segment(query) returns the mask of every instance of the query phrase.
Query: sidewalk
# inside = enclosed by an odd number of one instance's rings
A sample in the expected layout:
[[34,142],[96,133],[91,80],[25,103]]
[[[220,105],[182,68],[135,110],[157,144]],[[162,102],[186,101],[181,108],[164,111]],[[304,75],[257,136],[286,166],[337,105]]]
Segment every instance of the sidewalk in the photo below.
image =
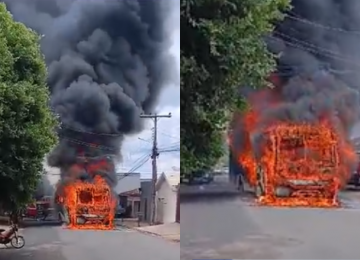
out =
[[115,224],[118,226],[122,226],[128,228],[133,228],[149,226],[150,225],[146,222],[141,222],[139,223],[137,218],[129,218],[127,219],[115,219]]
[[167,223],[169,224],[164,224],[152,226],[142,227],[135,228],[135,230],[137,230],[141,232],[157,236],[176,242],[180,242],[180,224],[178,223]]

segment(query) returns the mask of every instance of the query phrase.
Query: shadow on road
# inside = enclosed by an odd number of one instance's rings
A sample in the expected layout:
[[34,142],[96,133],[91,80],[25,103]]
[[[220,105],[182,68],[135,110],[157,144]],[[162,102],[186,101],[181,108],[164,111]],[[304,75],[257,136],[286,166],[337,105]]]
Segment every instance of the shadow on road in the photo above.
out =
[[189,185],[181,184],[179,192],[180,192],[180,199],[181,203],[193,202],[198,201],[225,200],[233,199],[238,197],[247,198],[253,198],[254,194],[249,190],[239,190],[233,185],[228,182],[211,182],[213,183],[198,185]]

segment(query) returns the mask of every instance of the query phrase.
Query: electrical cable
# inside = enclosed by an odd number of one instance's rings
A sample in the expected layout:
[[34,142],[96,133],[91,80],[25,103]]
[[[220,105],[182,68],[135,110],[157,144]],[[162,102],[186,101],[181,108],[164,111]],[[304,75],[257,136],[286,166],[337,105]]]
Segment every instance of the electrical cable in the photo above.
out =
[[[299,40],[295,38],[291,37],[293,40],[298,42],[298,44],[288,41],[285,40],[281,38],[273,36],[270,36],[270,37],[275,39],[279,39],[283,40],[283,42],[290,46],[302,50],[315,54],[321,55],[325,57],[331,58],[343,61],[353,65],[359,66],[360,68],[360,63],[350,60],[347,58],[342,57],[339,55],[335,56],[328,53],[321,52],[321,49],[326,50],[315,45],[311,44],[304,41]],[[299,44],[303,44],[307,43],[307,45],[310,45],[314,47],[305,47]]]
[[173,136],[164,132],[160,131],[159,131],[161,135],[169,137],[174,139],[179,140],[180,137]]
[[177,142],[169,144],[171,145],[159,147],[159,149],[166,149],[174,147],[178,147],[180,145],[180,141]]
[[[328,55],[331,55],[339,59],[345,59],[343,60],[349,61],[348,58],[345,57],[339,53],[333,51],[317,46],[314,44],[301,40],[298,39],[294,37],[278,32],[275,31],[274,34],[275,34],[288,39],[289,40],[302,45],[306,45],[308,47],[319,51]],[[358,63],[357,65],[359,65]]]
[[351,34],[355,35],[360,36],[360,31],[356,30],[345,30],[341,28],[333,27],[322,24],[303,18],[297,16],[292,12],[290,11],[285,17],[299,22],[304,23],[311,25],[315,27],[319,27],[320,28],[343,33],[347,34]]
[[75,143],[84,146],[97,149],[100,150],[116,151],[116,149],[107,146],[99,145],[92,143],[86,142],[76,139],[69,138],[65,137],[67,138],[63,138],[63,140],[66,140],[72,143]]
[[70,130],[74,132],[82,133],[92,135],[105,136],[109,136],[116,137],[123,136],[123,134],[121,133],[112,134],[108,133],[101,133],[97,132],[87,131],[83,129],[76,128],[65,124],[62,122],[60,122],[59,127],[61,129],[65,129]]
[[133,165],[136,165],[132,167],[129,171],[129,172],[133,171],[133,168],[135,168],[139,165],[146,159],[150,157],[150,155],[146,154],[145,154],[133,162]]
[[160,148],[159,151],[173,149],[180,149],[180,146],[178,145],[174,146],[171,146]]
[[175,148],[177,149],[168,149],[160,151],[158,152],[164,153],[179,152],[180,150],[180,148]]
[[119,178],[118,181],[122,180],[123,179],[133,173],[138,169],[144,165],[145,163],[149,161],[150,157],[151,156],[146,156],[146,158],[145,158],[139,163],[138,164],[138,165],[132,168],[126,173]]

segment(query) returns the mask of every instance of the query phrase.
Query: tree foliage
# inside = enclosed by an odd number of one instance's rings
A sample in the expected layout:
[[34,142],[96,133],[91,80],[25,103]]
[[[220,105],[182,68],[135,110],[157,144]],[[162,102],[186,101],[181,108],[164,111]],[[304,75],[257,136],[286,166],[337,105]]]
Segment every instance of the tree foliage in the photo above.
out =
[[289,7],[289,0],[181,0],[181,114],[181,173],[188,173],[196,169],[214,165],[223,153],[224,132],[229,113],[235,109],[242,109],[245,102],[238,97],[239,86],[249,86],[253,87],[264,86],[264,79],[273,69],[275,65],[275,58],[267,50],[262,37],[272,31],[274,22],[283,18],[283,11]]
[[20,206],[30,200],[32,195],[35,190],[42,173],[42,164],[45,155],[56,142],[56,136],[53,130],[56,124],[56,120],[49,108],[49,93],[46,83],[46,66],[41,53],[39,44],[40,38],[37,34],[20,23],[14,21],[4,4],[0,4],[0,122],[0,202],[5,210]]

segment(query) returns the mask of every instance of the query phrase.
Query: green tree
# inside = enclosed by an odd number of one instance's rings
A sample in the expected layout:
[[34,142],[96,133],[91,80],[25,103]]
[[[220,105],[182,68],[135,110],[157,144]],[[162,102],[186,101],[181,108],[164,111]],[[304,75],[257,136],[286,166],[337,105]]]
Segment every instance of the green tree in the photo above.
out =
[[4,4],[0,4],[0,131],[0,204],[5,209],[13,209],[21,206],[30,200],[41,177],[43,160],[45,155],[57,141],[54,131],[57,122],[49,107],[49,91],[46,84],[46,67],[39,46],[40,36],[21,23],[15,22]]
[[289,0],[181,0],[181,90],[181,173],[189,173],[196,169],[213,166],[223,154],[224,134],[229,116],[229,112],[246,107],[244,101],[238,97],[239,86],[249,86],[256,87],[265,85],[265,78],[275,67],[275,57],[269,53],[263,40],[264,35],[272,31],[275,23],[283,18],[283,12],[289,8]]

